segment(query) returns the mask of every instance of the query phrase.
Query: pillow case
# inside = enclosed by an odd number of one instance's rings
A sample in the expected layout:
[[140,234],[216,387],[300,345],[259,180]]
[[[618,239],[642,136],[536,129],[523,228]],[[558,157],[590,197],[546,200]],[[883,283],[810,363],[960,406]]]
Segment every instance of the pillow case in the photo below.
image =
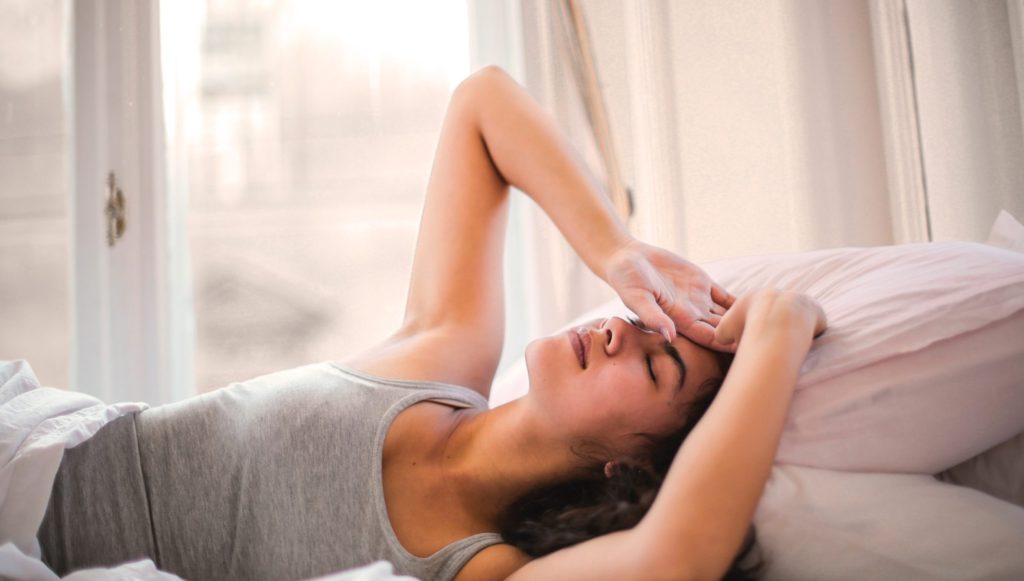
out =
[[926,475],[906,474],[852,473],[776,464],[753,519],[766,562],[764,579],[792,581],[828,579],[835,580],[891,579],[907,580],[960,579],[985,580],[1024,579],[1024,508],[968,488],[940,482]]
[[772,287],[805,293],[820,301],[829,318],[830,329],[817,340],[802,369],[802,385],[809,385],[892,356],[921,349],[929,344],[982,327],[1024,309],[1024,255],[1004,249],[970,242],[945,242],[862,248],[846,248],[770,256],[744,257],[719,261],[704,265],[710,276],[736,295],[759,288]]
[[[1024,306],[1024,254],[977,243],[949,242],[863,248],[843,248],[801,253],[728,259],[703,265],[712,277],[736,295],[765,286],[804,292],[820,301],[829,318],[829,331],[817,339],[802,368],[776,460],[780,462],[840,470],[932,473],[944,470],[1002,442],[1024,429],[1024,340]],[[491,405],[499,405],[524,394],[528,388],[525,361],[520,360],[494,382]],[[602,316],[621,316],[630,312],[616,299],[586,313],[565,327]]]
[[815,383],[801,381],[791,402],[775,462],[861,472],[899,472],[934,474],[980,454],[1024,430],[1024,310],[999,321],[928,345],[916,351],[899,354]]

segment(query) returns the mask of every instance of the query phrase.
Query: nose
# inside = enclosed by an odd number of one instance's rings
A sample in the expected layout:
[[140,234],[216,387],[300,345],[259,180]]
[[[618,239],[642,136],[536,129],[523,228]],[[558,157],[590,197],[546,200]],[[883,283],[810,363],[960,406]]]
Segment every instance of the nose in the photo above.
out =
[[604,321],[600,326],[599,330],[601,342],[604,345],[605,353],[610,356],[620,352],[626,348],[628,339],[632,334],[640,331],[627,321],[618,317],[613,317]]

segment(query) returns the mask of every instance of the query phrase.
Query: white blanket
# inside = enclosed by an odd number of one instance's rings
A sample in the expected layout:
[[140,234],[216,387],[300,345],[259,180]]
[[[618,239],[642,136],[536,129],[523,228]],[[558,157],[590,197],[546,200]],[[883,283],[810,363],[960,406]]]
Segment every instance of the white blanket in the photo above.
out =
[[[106,423],[126,413],[147,408],[144,403],[122,403],[107,405],[95,398],[84,394],[41,387],[35,374],[27,362],[21,361],[0,362],[0,481],[0,577],[14,579],[57,579],[55,575],[40,561],[40,548],[35,536],[44,516],[51,488],[65,448],[74,447],[92,436]],[[146,569],[137,567],[112,574],[111,579],[122,578],[129,573],[143,575]]]

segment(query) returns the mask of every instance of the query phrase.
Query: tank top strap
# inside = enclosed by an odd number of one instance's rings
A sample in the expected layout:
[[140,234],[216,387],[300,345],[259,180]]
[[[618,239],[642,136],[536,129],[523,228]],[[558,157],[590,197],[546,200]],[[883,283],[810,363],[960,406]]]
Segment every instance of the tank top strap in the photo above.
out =
[[478,392],[464,386],[443,382],[427,380],[405,380],[386,378],[370,374],[347,366],[339,362],[331,361],[330,365],[337,370],[368,384],[421,390],[427,389],[445,392],[445,396],[429,398],[433,401],[438,401],[461,408],[472,407],[485,409],[489,407],[488,401]]
[[420,560],[420,571],[424,573],[430,571],[430,579],[453,579],[469,560],[485,548],[505,542],[499,533],[479,533],[451,543],[430,557]]

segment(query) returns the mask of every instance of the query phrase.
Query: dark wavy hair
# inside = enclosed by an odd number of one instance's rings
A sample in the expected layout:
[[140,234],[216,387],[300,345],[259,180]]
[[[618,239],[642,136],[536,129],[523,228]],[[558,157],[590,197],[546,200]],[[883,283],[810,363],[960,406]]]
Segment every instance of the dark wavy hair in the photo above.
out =
[[[610,458],[597,452],[602,448],[594,444],[573,447],[572,451],[587,465],[570,479],[529,491],[510,505],[499,522],[499,530],[504,540],[532,557],[537,558],[596,537],[636,526],[651,506],[679,448],[715,399],[733,358],[731,354],[717,353],[721,377],[709,379],[700,386],[695,399],[685,407],[683,426],[676,431],[661,439],[645,435],[641,452],[632,458],[615,460],[620,467],[609,477],[604,473],[604,465]],[[766,564],[756,541],[756,529],[751,523],[741,548],[723,579],[730,581],[757,579]]]

